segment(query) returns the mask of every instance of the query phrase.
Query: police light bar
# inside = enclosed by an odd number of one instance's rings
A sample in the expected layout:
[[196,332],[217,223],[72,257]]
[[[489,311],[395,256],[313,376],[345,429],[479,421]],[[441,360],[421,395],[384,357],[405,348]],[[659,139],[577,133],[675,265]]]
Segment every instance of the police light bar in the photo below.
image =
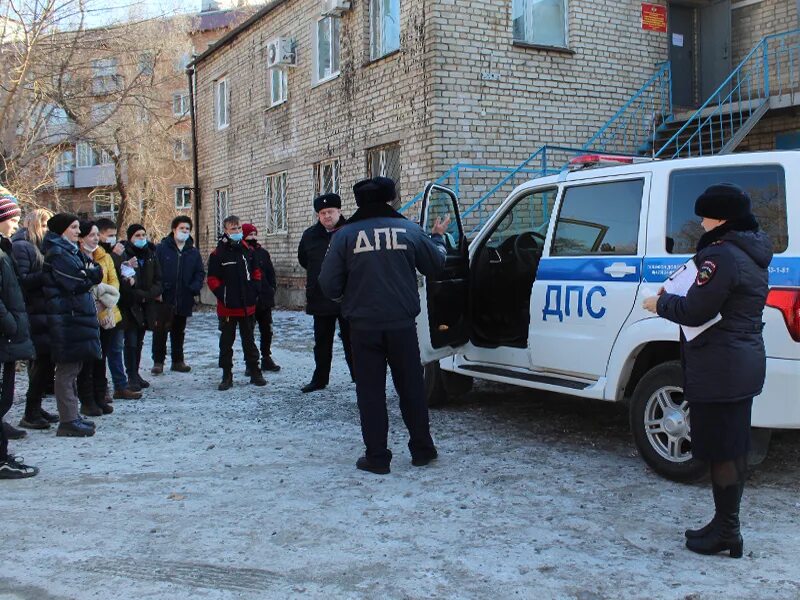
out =
[[588,154],[575,157],[569,161],[568,168],[574,170],[597,166],[604,166],[627,165],[642,162],[650,162],[649,158],[618,155],[604,154]]

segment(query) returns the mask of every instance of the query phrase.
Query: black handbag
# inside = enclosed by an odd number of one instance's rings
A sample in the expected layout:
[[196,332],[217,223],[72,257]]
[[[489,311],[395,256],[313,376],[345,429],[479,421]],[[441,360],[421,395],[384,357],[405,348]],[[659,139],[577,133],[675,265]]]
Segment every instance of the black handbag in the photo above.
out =
[[152,301],[147,303],[145,311],[146,314],[147,328],[154,332],[162,332],[169,331],[172,325],[175,313],[175,306],[170,303]]

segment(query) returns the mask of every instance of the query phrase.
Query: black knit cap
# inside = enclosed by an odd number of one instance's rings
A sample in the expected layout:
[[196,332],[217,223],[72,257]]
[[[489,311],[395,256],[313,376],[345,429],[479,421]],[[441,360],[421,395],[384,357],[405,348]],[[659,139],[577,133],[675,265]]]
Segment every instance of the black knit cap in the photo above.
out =
[[80,221],[80,238],[84,238],[90,233],[92,229],[96,224],[95,222],[91,221]]
[[314,211],[318,213],[322,210],[328,208],[337,208],[341,209],[341,199],[339,195],[334,193],[328,193],[319,196],[313,200]]
[[57,213],[47,221],[47,226],[49,231],[57,235],[62,235],[67,228],[73,223],[80,220],[77,215],[70,213]]
[[695,205],[695,212],[697,216],[721,220],[732,220],[744,218],[751,215],[751,200],[748,194],[738,186],[730,183],[721,183],[707,188],[697,199]]
[[130,240],[138,231],[142,230],[146,231],[144,225],[136,223],[129,226],[126,231],[127,239]]
[[359,206],[375,203],[388,203],[394,201],[397,195],[395,182],[391,179],[386,177],[374,177],[376,178],[362,180],[353,186],[353,191],[356,203]]

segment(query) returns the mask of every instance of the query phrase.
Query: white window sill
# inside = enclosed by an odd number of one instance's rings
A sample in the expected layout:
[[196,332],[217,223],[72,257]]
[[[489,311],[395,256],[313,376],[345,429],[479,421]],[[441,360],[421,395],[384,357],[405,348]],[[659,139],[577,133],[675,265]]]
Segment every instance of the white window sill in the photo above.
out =
[[341,74],[341,71],[337,71],[337,72],[323,79],[314,81],[312,84],[312,89],[321,86],[334,80],[339,78]]
[[228,128],[230,124],[228,123],[229,124],[221,125],[217,124],[217,131],[221,131]]
[[271,232],[267,232],[266,231],[265,236],[269,237],[273,237],[288,236],[288,230],[280,230],[282,231]]
[[400,52],[400,47],[393,49],[389,50],[382,54],[377,56],[372,56],[370,53],[370,58],[367,64],[375,63],[388,58]]
[[512,45],[517,47],[541,50],[558,52],[567,54],[574,55],[575,51],[565,46],[558,46],[538,44],[520,40],[513,40]]
[[287,98],[278,102],[270,104],[267,108],[267,110],[273,109],[283,105],[287,103],[288,102],[288,98]]

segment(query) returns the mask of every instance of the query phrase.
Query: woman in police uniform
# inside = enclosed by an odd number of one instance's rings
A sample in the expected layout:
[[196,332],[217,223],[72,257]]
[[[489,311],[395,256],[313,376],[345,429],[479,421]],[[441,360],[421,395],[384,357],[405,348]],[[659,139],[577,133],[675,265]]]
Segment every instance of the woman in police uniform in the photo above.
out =
[[762,315],[768,291],[768,266],[772,257],[771,243],[752,214],[750,198],[743,190],[733,184],[720,184],[708,188],[696,201],[695,213],[702,218],[702,226],[706,233],[700,238],[694,259],[698,270],[695,282],[684,297],[662,292],[644,301],[645,308],[680,325],[700,326],[720,314],[722,319],[689,342],[682,337],[682,355],[685,399],[689,402],[693,457],[709,462],[716,513],[711,522],[700,529],[686,531],[686,547],[700,554],[713,554],[728,550],[731,557],[741,558],[743,550],[739,519],[739,508],[744,484],[747,454],[749,450],[752,400],[761,392],[765,378],[766,358],[762,333]]

